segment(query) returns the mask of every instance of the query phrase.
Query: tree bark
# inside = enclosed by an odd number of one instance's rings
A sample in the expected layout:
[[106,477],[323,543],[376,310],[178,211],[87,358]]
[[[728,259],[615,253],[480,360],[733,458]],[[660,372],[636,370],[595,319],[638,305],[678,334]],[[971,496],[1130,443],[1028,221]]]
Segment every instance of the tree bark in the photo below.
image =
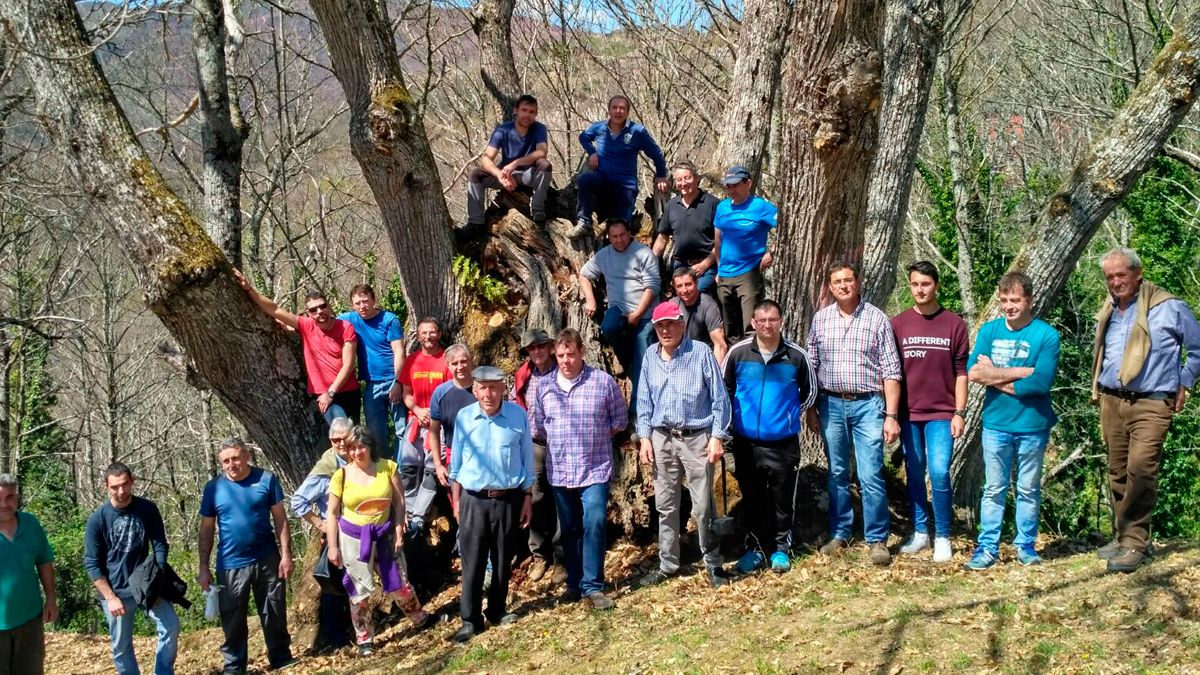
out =
[[909,200],[915,163],[924,126],[930,91],[942,37],[942,9],[940,0],[886,0],[886,21],[883,36],[883,79],[881,88],[878,150],[870,166],[867,183],[867,202],[865,224],[865,252],[862,267],[862,295],[869,302],[885,309],[897,277],[899,251]]
[[971,233],[975,224],[970,208],[973,196],[969,183],[977,171],[973,170],[969,155],[963,145],[966,135],[959,106],[958,85],[958,72],[953,72],[951,63],[947,63],[944,72],[943,85],[945,101],[944,112],[947,140],[947,153],[949,161],[955,212],[955,223],[958,251],[956,271],[964,319],[969,325],[975,321],[978,313],[974,290],[973,257],[971,251]]
[[206,231],[235,267],[241,267],[242,224],[240,198],[243,144],[249,131],[241,112],[234,80],[228,69],[235,46],[226,27],[226,8],[222,0],[195,0],[194,4],[193,34],[198,76],[201,137],[204,158],[202,174]]
[[793,45],[785,60],[782,79],[785,122],[783,136],[786,163],[780,168],[781,198],[781,224],[775,256],[773,285],[777,302],[792,310],[785,313],[785,334],[804,340],[812,313],[822,305],[827,265],[837,258],[861,262],[866,206],[866,181],[878,139],[881,56],[877,49],[881,18],[877,0],[811,0],[797,7]]
[[521,87],[511,46],[511,24],[516,0],[481,0],[472,15],[472,28],[477,38],[480,51],[480,74],[483,84],[492,97],[491,122],[496,124],[512,118],[517,98],[521,95]]
[[316,457],[320,438],[317,416],[304,389],[299,346],[258,310],[229,274],[229,262],[178,197],[171,190],[138,143],[86,39],[82,22],[71,0],[0,0],[6,38],[20,46],[22,66],[38,97],[45,131],[64,155],[67,166],[130,260],[145,302],[194,361],[194,367],[258,443],[286,483],[296,485]]
[[[1192,106],[1200,85],[1200,7],[1187,14],[1106,132],[1097,141],[1046,205],[1028,241],[1016,256],[1009,269],[1025,271],[1034,283],[1034,315],[1042,315],[1049,309],[1074,270],[1080,256],[1101,223],[1120,202],[1155,159]],[[982,471],[982,459],[979,447],[982,387],[973,387],[964,437],[959,440],[951,467],[956,502],[963,506],[976,504]],[[998,298],[994,292],[975,326],[998,315]]]
[[459,328],[463,306],[461,289],[450,271],[454,248],[450,230],[450,216],[442,196],[442,186],[418,108],[406,86],[384,4],[373,0],[312,0],[311,5],[326,39],[335,75],[342,84],[350,109],[349,133],[351,148],[374,195],[391,243],[411,318],[429,315],[442,318],[446,332],[453,335]]
[[748,168],[758,184],[769,140],[781,69],[793,17],[794,0],[746,0],[738,36],[739,49],[732,74],[727,106],[724,112],[717,153],[718,169],[722,170],[731,165],[740,164]]

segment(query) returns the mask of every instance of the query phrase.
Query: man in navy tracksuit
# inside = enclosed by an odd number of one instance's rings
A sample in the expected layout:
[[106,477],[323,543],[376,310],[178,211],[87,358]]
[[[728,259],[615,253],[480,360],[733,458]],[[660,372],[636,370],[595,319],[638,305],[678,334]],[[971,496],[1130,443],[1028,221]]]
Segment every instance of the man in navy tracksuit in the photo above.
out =
[[817,391],[816,376],[811,357],[805,350],[781,337],[781,309],[773,300],[763,300],[755,306],[752,318],[753,333],[730,348],[724,363],[724,378],[732,404],[733,444],[736,477],[744,498],[743,523],[749,523],[748,550],[737,562],[737,571],[746,574],[763,567],[769,561],[772,570],[783,573],[789,569],[797,466],[800,458],[799,437],[807,409],[814,403]]

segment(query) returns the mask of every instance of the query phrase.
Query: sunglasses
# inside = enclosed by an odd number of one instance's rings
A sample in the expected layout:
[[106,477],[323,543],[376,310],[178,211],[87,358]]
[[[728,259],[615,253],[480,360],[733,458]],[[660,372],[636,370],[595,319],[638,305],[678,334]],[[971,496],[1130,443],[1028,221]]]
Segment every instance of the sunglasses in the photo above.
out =
[[306,308],[306,312],[310,314],[314,314],[320,311],[328,308],[328,302]]

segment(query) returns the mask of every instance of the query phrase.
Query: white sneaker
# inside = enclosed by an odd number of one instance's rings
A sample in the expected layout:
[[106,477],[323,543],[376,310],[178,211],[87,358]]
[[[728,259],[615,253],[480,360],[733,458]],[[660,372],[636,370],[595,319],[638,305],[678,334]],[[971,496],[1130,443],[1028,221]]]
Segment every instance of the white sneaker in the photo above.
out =
[[899,551],[902,554],[915,554],[929,547],[929,538],[927,533],[914,533],[901,547]]
[[934,545],[933,562],[947,562],[951,560],[953,554],[951,544],[949,538],[945,537],[936,537],[934,541]]

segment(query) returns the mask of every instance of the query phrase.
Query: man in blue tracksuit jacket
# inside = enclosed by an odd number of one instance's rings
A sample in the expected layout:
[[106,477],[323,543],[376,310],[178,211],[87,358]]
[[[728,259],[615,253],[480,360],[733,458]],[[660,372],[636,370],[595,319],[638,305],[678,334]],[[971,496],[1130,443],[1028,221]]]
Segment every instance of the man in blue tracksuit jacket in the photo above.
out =
[[750,530],[747,551],[737,562],[738,571],[745,574],[765,566],[768,551],[771,570],[782,572],[789,570],[797,467],[800,458],[799,437],[807,409],[815,402],[817,392],[816,375],[811,358],[805,350],[781,337],[781,308],[773,300],[764,300],[755,305],[751,324],[755,332],[729,349],[724,364],[724,377],[732,405],[733,445],[736,478],[743,494],[745,522]]
[[667,165],[661,149],[644,126],[628,121],[629,101],[625,96],[618,95],[611,98],[608,104],[608,119],[595,122],[580,134],[579,140],[587,156],[589,171],[581,174],[578,180],[577,209],[577,224],[571,234],[572,238],[592,234],[592,214],[595,209],[602,220],[621,218],[631,223],[638,190],[638,153],[645,153],[655,165],[655,188],[661,192],[667,192]]

